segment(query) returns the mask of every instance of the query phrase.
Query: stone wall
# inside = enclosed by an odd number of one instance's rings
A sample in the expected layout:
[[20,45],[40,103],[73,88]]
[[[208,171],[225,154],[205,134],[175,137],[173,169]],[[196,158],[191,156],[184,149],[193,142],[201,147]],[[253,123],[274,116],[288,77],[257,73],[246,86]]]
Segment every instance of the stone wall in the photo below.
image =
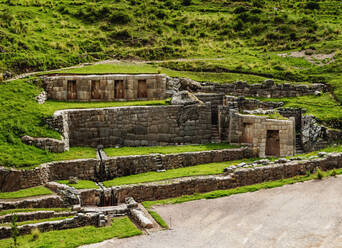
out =
[[210,103],[211,105],[211,112],[212,118],[211,116],[212,122],[212,124],[217,125],[218,123],[218,106],[222,106],[224,103],[224,94],[216,93],[196,93],[195,96],[201,101],[205,103]]
[[279,114],[283,116],[288,118],[293,117],[295,118],[295,126],[297,131],[299,131],[301,130],[302,122],[302,114],[306,111],[300,108],[281,108],[279,109],[278,110]]
[[[48,95],[48,99],[60,100],[65,101],[69,100],[76,101],[101,101],[134,100],[147,100],[166,99],[166,82],[165,75],[161,74],[139,74],[135,75],[121,74],[95,75],[69,75],[58,74],[43,76],[42,78],[44,82],[43,86]],[[144,87],[140,86],[140,81],[144,81]],[[74,81],[75,86],[71,86]],[[143,94],[138,93],[143,91]]]
[[[73,216],[78,212],[72,211],[68,212],[64,212],[44,211],[37,211],[35,212],[30,212],[16,213],[17,217],[18,217],[17,222],[20,222],[32,220],[45,219],[60,217],[64,217]],[[6,214],[8,215],[0,216],[0,222],[2,223],[7,222],[11,222],[11,217],[12,219],[13,214]]]
[[182,105],[170,106],[146,106],[124,107],[96,109],[72,110],[58,111],[59,115],[64,114],[68,121],[68,137],[70,146],[87,146],[96,147],[101,144],[105,147],[122,146],[145,146],[166,145],[189,144],[199,144],[210,143],[211,139],[211,109],[210,104],[197,104],[199,105],[180,106]]
[[[212,176],[206,176],[183,178],[160,182],[138,184],[132,185],[117,186],[106,190],[111,190],[118,203],[124,202],[126,197],[132,197],[138,202],[158,200],[181,196],[184,195],[191,195],[195,193],[203,193],[218,190],[222,190],[260,183],[273,180],[279,180],[285,178],[290,178],[299,175],[305,175],[307,170],[312,172],[318,167],[324,170],[330,170],[336,168],[342,168],[342,153],[333,153],[324,158],[319,158],[311,160],[294,161],[286,163],[250,168],[244,168],[237,170],[233,173],[228,175]],[[96,197],[90,190],[88,195],[93,195],[93,202],[96,202]]]
[[14,209],[35,208],[62,208],[69,207],[60,196],[56,195],[45,195],[47,196],[42,196],[30,199],[21,200],[19,199],[15,201],[12,201],[0,200],[0,205],[2,210],[9,209]]
[[[159,170],[158,165],[155,160],[161,158],[162,169],[172,169],[186,167],[206,163],[217,162],[221,162],[246,158],[255,157],[256,156],[250,148],[238,148],[234,149],[229,149],[173,154],[168,154],[164,155],[160,154],[112,157],[103,160],[105,175],[100,175],[104,180],[110,180],[116,177],[124,176]],[[61,180],[68,180],[72,175],[84,180],[98,180],[97,176],[100,171],[100,160],[96,159],[82,159],[78,160],[53,162],[44,164],[32,170],[22,170],[0,167],[0,188],[1,192],[15,191],[20,189],[38,186],[45,184],[50,181]]]
[[57,153],[61,153],[65,151],[66,149],[66,145],[64,141],[51,138],[37,138],[29,136],[23,136],[21,139],[23,143],[30,145],[32,145],[38,148],[50,151],[51,152]]
[[[238,114],[236,110],[230,110],[228,138],[229,143],[245,143],[250,144],[254,147],[259,150],[259,157],[272,156],[291,156],[295,154],[295,122],[294,118],[287,120],[268,119],[267,116],[259,116]],[[268,137],[272,133],[279,137]],[[268,144],[268,142],[276,142],[273,146]],[[278,148],[274,146],[279,146]]]
[[326,86],[323,84],[301,85],[295,85],[286,83],[284,84],[276,84],[271,80],[267,80],[262,84],[249,84],[246,82],[239,82],[228,84],[202,83],[202,87],[197,92],[216,93],[222,93],[230,95],[238,96],[259,97],[275,98],[290,97],[295,97],[309,95],[313,95],[317,91],[326,91]]
[[[19,235],[31,234],[31,231],[36,228],[41,232],[45,232],[57,230],[61,230],[93,225],[94,226],[98,226],[99,220],[99,215],[101,214],[95,213],[79,214],[75,217],[62,220],[52,221],[40,223],[23,225],[18,227]],[[0,239],[8,238],[11,237],[11,227],[0,227]]]
[[254,99],[248,99],[244,97],[240,96],[241,97],[229,96],[225,96],[225,106],[226,106],[230,108],[236,108],[240,110],[240,111],[245,110],[265,109],[271,109],[278,108],[284,105],[284,103],[282,102],[262,101],[261,101]]

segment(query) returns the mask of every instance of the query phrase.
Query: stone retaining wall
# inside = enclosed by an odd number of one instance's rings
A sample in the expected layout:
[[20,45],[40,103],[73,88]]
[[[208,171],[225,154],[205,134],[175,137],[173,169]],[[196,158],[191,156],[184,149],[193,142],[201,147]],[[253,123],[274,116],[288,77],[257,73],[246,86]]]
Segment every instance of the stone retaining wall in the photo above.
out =
[[[70,146],[87,146],[96,147],[101,144],[105,147],[122,146],[146,146],[165,145],[188,144],[199,144],[210,143],[211,139],[211,108],[210,104],[198,104],[186,106],[179,105],[161,106],[140,106],[92,109],[59,111],[55,113],[55,117],[65,114],[63,119],[67,118],[68,128],[67,134]],[[60,121],[59,126],[54,128],[60,128]],[[63,132],[65,134],[65,127]]]
[[[235,149],[227,149],[207,151],[182,153],[176,154],[167,154],[165,155],[157,154],[133,156],[111,157],[103,161],[105,168],[106,175],[101,175],[106,181],[117,177],[124,176],[158,170],[155,159],[161,157],[163,169],[172,169],[185,167],[199,164],[215,162],[221,162],[253,157],[255,156],[254,152],[249,148],[237,148]],[[100,160],[96,159],[82,159],[78,160],[53,162],[41,165],[41,166],[31,170],[22,170],[0,167],[0,188],[1,192],[15,191],[20,189],[38,186],[45,184],[50,181],[69,179],[70,176],[75,176],[80,179],[89,180],[96,180],[100,169]]]
[[254,99],[248,99],[242,96],[238,97],[232,96],[225,96],[225,105],[231,108],[236,108],[240,110],[238,111],[247,110],[264,109],[271,109],[278,108],[284,105],[284,103],[282,102],[265,101],[261,101]]
[[18,209],[27,208],[63,208],[68,207],[60,196],[54,195],[50,195],[52,196],[44,196],[31,199],[21,200],[19,199],[15,201],[11,201],[1,200],[0,203],[1,208],[0,209],[13,209],[20,208]]
[[[62,220],[52,221],[34,224],[30,224],[19,226],[18,227],[19,235],[21,235],[30,234],[33,229],[38,228],[40,232],[45,232],[57,230],[61,230],[80,227],[94,225],[92,226],[97,226],[99,222],[99,214],[93,213],[95,214],[79,214],[75,217]],[[11,237],[11,227],[0,227],[0,239],[8,238]]]
[[309,95],[313,95],[317,91],[326,91],[326,86],[323,84],[301,85],[295,85],[286,83],[284,84],[276,84],[271,80],[267,80],[262,84],[249,84],[246,82],[238,82],[230,84],[201,83],[202,87],[198,90],[199,92],[216,93],[224,93],[230,95],[238,96],[261,97],[274,98],[291,97],[295,97]]
[[21,139],[23,143],[30,145],[32,145],[38,148],[50,151],[51,152],[57,153],[61,153],[65,151],[66,150],[66,146],[64,141],[51,138],[38,138],[27,136],[23,136]]
[[[77,212],[63,212],[45,211],[38,211],[34,212],[30,212],[16,213],[17,218],[18,217],[17,221],[20,222],[32,220],[44,219],[60,217],[64,217],[73,216],[77,214]],[[0,221],[1,223],[6,222],[10,222],[13,215],[14,214],[7,214],[9,215],[0,216]]]
[[[252,168],[245,168],[236,170],[234,173],[228,175],[195,177],[175,179],[171,181],[158,182],[119,186],[106,189],[107,191],[111,191],[118,203],[124,202],[126,197],[132,197],[138,202],[164,199],[197,193],[201,193],[232,188],[260,183],[267,181],[289,178],[299,175],[305,175],[307,170],[313,172],[318,166],[323,170],[330,170],[336,168],[342,168],[342,153],[332,153],[324,158],[319,158],[311,160],[294,161],[286,163]],[[99,201],[96,191],[92,190],[82,192],[83,196],[93,201],[88,201],[88,204],[92,205]]]

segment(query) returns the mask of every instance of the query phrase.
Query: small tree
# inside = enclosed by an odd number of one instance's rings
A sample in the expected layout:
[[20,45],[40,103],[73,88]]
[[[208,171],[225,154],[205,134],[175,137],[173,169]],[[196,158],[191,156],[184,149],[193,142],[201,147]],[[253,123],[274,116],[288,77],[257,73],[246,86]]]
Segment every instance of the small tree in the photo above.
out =
[[17,219],[18,219],[17,215],[13,215],[11,218],[11,236],[14,242],[14,247],[17,247],[17,237],[19,236],[19,232],[17,224]]

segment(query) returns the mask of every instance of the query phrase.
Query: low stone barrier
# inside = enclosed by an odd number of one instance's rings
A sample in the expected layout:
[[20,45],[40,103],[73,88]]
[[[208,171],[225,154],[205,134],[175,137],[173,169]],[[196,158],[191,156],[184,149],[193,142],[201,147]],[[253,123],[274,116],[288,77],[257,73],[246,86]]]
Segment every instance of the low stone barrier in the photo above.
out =
[[277,98],[286,97],[292,97],[310,95],[314,95],[316,91],[320,91],[325,92],[327,87],[323,84],[299,85],[295,85],[287,83],[281,84],[275,84],[273,80],[265,80],[265,82],[261,84],[249,84],[246,82],[242,82],[240,81],[235,83],[227,84],[202,83],[200,89],[198,89],[199,92],[216,93],[224,93],[230,95],[238,96],[259,97]]
[[63,208],[67,206],[61,197],[56,195],[52,195],[50,196],[43,196],[36,199],[31,199],[21,200],[19,199],[15,201],[12,201],[0,200],[0,203],[1,209],[13,209],[20,208],[18,209],[27,208]]
[[[18,217],[17,221],[20,222],[32,220],[45,219],[51,218],[62,217],[72,216],[76,215],[76,212],[75,211],[69,212],[63,212],[45,211],[38,211],[34,212],[30,212],[16,213],[17,218]],[[13,215],[14,214],[7,214],[9,215],[0,216],[0,222],[10,222]]]
[[[156,171],[158,168],[156,161],[157,158],[161,158],[163,169],[169,169],[180,168],[199,164],[215,162],[221,162],[246,158],[254,157],[254,151],[250,148],[238,148],[234,149],[227,149],[196,152],[191,152],[176,154],[168,154],[166,155],[156,154],[136,156],[129,156],[111,157],[104,160],[105,172],[101,177],[106,180],[110,180],[116,177],[124,176],[152,171]],[[0,191],[3,192],[15,191],[21,189],[42,185],[54,180],[65,180],[72,176],[85,180],[96,180],[100,171],[100,160],[96,159],[81,159],[79,160],[63,161],[47,163],[31,170],[23,170],[0,167]]]
[[[89,225],[97,226],[99,222],[98,220],[99,218],[99,214],[95,213],[91,213],[93,214],[79,214],[75,217],[62,220],[45,222],[42,223],[32,224],[23,225],[18,227],[19,235],[21,235],[30,234],[33,229],[38,228],[40,232],[44,232],[56,230],[59,230],[75,228],[86,226],[91,226]],[[11,237],[11,227],[1,227],[0,230],[0,239],[8,238]]]
[[23,143],[30,145],[32,145],[38,148],[50,151],[51,152],[57,153],[61,153],[65,151],[66,149],[66,145],[64,141],[51,138],[37,138],[29,136],[23,136],[21,139]]
[[[184,195],[191,195],[195,193],[201,193],[232,188],[260,183],[267,181],[278,180],[284,178],[290,178],[299,175],[305,175],[306,171],[310,171],[312,172],[318,167],[324,170],[330,170],[336,168],[342,168],[342,153],[332,153],[323,158],[319,158],[311,160],[293,161],[287,163],[251,168],[245,168],[239,169],[228,175],[210,176],[206,176],[183,178],[160,182],[147,183],[131,185],[118,186],[107,189],[115,197],[117,202],[124,202],[126,197],[133,197],[137,202],[158,200],[181,196]],[[83,192],[84,196],[90,197],[94,203],[99,201],[94,191],[88,191],[88,193]]]

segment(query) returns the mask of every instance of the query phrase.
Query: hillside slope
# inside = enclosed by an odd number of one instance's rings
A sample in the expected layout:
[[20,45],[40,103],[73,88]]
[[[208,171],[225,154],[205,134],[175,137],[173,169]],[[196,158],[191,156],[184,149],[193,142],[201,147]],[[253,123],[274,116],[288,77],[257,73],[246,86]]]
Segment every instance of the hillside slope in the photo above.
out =
[[[302,48],[316,48],[325,53],[341,48],[340,33],[342,1],[336,1],[252,0],[165,0],[58,0],[0,0],[0,72],[6,71],[19,72],[50,69],[98,59],[115,58],[162,59],[181,57],[220,57],[233,58],[229,70],[243,71],[245,63],[258,65],[260,61],[267,59],[268,51],[281,51]],[[280,62],[271,58],[273,70],[286,70],[287,60]],[[234,60],[242,54],[241,60]]]

